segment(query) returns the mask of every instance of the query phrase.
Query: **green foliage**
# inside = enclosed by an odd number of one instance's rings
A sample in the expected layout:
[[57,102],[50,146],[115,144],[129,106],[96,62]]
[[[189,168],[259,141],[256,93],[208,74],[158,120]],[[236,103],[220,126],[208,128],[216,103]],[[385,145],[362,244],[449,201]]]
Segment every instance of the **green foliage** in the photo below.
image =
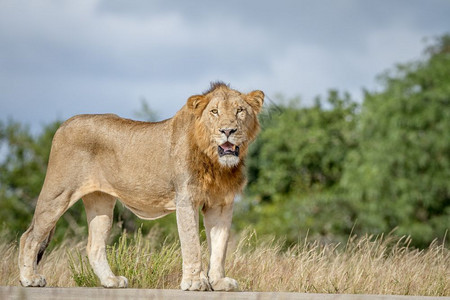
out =
[[256,191],[265,199],[271,198],[292,193],[307,193],[324,190],[333,186],[339,181],[343,167],[342,163],[349,149],[356,144],[352,134],[356,118],[355,112],[357,107],[347,93],[342,97],[335,91],[330,91],[324,108],[319,98],[313,107],[300,108],[296,102],[278,108],[278,112],[273,108],[269,108],[258,142],[253,145],[250,151],[249,180],[251,191]]
[[428,53],[429,57],[424,61],[397,66],[394,71],[380,76],[384,86],[381,92],[367,92],[361,114],[358,131],[359,147],[350,153],[342,185],[348,190],[352,203],[358,212],[358,231],[371,232],[385,231],[398,226],[399,234],[410,234],[417,243],[426,244],[438,236],[442,237],[450,227],[450,79],[450,37],[443,37],[436,46],[429,48]]
[[396,66],[394,70],[379,76],[384,88],[377,92],[367,92],[361,110],[345,94],[342,98],[337,92],[330,92],[325,106],[319,101],[312,107],[303,107],[293,104],[270,108],[263,117],[263,129],[258,140],[251,149],[248,165],[249,175],[249,191],[236,207],[238,217],[243,219],[236,224],[240,229],[249,222],[254,224],[259,232],[285,235],[290,242],[296,242],[307,229],[313,237],[342,240],[352,231],[356,234],[390,232],[394,227],[399,235],[411,235],[417,246],[424,246],[436,238],[443,238],[450,226],[450,36],[444,36],[426,51],[427,56],[421,61]]
[[144,97],[141,100],[141,108],[137,111],[135,112],[135,116],[139,119],[150,122],[154,122],[158,120],[158,113],[154,110],[152,109]]
[[5,124],[0,121],[0,145],[5,151],[5,156],[0,159],[0,218],[3,226],[7,225],[14,235],[15,234],[24,231],[31,221],[32,213],[43,182],[48,161],[52,138],[54,133],[60,124],[59,122],[55,122],[45,127],[42,134],[36,137],[30,133],[29,128],[17,122],[11,121]]
[[262,131],[257,141],[251,147],[248,164],[249,176],[248,192],[242,201],[236,207],[238,229],[247,226],[249,222],[254,224],[259,233],[268,233],[286,236],[289,242],[296,242],[300,237],[300,233],[309,230],[315,235],[326,236],[340,234],[350,231],[352,223],[347,216],[342,215],[342,201],[335,194],[337,185],[341,178],[347,153],[357,145],[354,134],[357,117],[357,107],[348,94],[341,95],[336,91],[330,91],[325,102],[318,97],[313,107],[301,107],[296,100],[287,105],[271,106],[262,117]]

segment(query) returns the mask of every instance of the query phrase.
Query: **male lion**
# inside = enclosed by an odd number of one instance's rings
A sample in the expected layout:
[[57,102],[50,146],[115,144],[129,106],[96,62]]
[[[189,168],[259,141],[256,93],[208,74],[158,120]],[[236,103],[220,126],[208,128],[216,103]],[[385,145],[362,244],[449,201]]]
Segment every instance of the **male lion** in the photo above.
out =
[[[43,276],[36,273],[37,265],[52,236],[56,222],[66,210],[81,198],[85,206],[89,227],[89,236],[86,250],[91,266],[104,287],[127,287],[127,278],[113,274],[107,262],[105,243],[111,229],[114,206],[117,198],[139,217],[145,219],[157,219],[175,211],[183,259],[183,274],[181,284],[182,290],[238,290],[238,285],[234,279],[225,277],[224,264],[231,223],[234,198],[245,186],[244,161],[250,141],[254,140],[259,129],[257,115],[262,108],[264,95],[260,90],[243,94],[220,82],[211,84],[211,88],[201,95],[191,96],[187,102],[173,118],[160,122],[153,123],[133,121],[113,115],[81,115],[73,117],[60,126],[54,137],[46,176],[31,225],[21,237],[19,259],[20,281],[23,286],[45,286],[46,282]],[[198,229],[198,209],[202,207],[210,255],[210,263],[206,277],[202,271],[201,252]]]

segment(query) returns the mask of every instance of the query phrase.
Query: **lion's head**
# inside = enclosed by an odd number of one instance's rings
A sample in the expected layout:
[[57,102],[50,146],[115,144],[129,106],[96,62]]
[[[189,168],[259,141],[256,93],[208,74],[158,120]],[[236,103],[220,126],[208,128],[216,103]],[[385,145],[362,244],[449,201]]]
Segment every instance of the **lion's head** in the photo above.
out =
[[196,119],[194,129],[192,133],[192,139],[201,150],[214,161],[217,161],[222,167],[234,167],[238,165],[247,152],[249,143],[254,140],[259,130],[259,124],[257,116],[262,108],[264,97],[264,93],[259,90],[244,94],[230,88],[223,83],[213,83],[208,91],[200,95],[196,95],[189,98],[187,104],[189,108],[193,111]]

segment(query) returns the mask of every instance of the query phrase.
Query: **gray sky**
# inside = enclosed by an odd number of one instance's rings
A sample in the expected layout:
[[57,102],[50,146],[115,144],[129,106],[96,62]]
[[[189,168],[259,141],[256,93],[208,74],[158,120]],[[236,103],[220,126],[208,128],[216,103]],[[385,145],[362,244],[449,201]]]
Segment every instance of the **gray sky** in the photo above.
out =
[[423,37],[432,38],[450,31],[450,0],[332,0],[304,1],[230,0],[226,1],[106,0],[79,1],[59,0],[0,0],[0,120],[11,118],[30,124],[35,131],[44,123],[82,113],[116,113],[125,117],[133,117],[143,97],[162,118],[170,117],[183,105],[189,96],[207,90],[210,81],[221,80],[244,92],[261,88],[271,99],[280,92],[287,97],[301,96],[304,103],[308,103],[317,95],[324,95],[330,87],[350,92],[355,99],[361,99],[361,88],[376,89],[375,76],[397,63],[419,58],[425,45]]

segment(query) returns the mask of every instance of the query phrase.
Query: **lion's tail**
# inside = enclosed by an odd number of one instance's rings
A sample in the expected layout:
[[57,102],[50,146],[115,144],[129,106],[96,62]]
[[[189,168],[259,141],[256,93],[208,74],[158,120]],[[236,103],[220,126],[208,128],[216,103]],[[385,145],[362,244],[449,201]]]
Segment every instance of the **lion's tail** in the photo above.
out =
[[48,246],[54,234],[55,230],[56,227],[53,227],[53,228],[50,232],[45,240],[41,243],[40,248],[38,252],[37,259],[37,265],[40,262],[43,256],[44,252]]

